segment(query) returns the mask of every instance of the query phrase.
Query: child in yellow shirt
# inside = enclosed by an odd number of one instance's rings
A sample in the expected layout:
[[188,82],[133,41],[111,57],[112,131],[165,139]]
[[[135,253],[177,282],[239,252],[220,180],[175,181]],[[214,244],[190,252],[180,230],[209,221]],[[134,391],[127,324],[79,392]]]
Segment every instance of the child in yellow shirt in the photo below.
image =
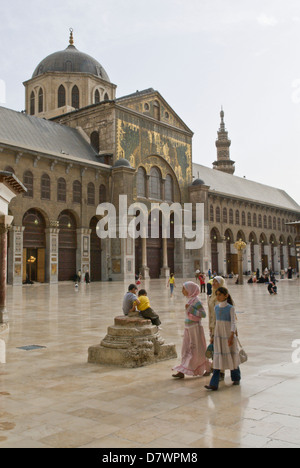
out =
[[159,326],[161,323],[159,316],[154,312],[150,305],[150,301],[147,295],[147,291],[143,289],[141,289],[138,294],[138,296],[139,304],[137,304],[137,308],[142,316],[147,319],[150,319],[153,325]]

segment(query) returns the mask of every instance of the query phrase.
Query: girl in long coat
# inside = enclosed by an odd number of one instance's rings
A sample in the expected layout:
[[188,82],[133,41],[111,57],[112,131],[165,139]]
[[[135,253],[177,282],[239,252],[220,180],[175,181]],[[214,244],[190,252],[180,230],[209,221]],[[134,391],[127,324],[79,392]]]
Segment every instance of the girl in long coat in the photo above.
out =
[[196,284],[192,282],[186,282],[183,286],[182,293],[188,299],[188,303],[186,304],[184,337],[183,342],[182,349],[181,364],[173,369],[178,372],[172,376],[175,378],[183,378],[187,375],[194,376],[206,376],[211,374],[211,364],[205,355],[207,347],[205,336],[202,324],[202,318],[206,318],[206,313],[198,296],[200,292],[200,287]]

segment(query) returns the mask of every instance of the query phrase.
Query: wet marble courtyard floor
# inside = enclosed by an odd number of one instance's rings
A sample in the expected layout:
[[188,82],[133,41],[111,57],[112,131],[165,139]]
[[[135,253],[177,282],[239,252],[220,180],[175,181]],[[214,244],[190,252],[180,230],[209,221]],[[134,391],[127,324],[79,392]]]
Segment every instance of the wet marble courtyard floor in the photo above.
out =
[[[38,285],[8,288],[9,330],[0,333],[0,448],[76,448],[249,448],[300,448],[300,337],[300,280],[283,280],[278,283],[278,295],[270,297],[264,285],[251,285],[237,286],[229,281],[228,285],[236,304],[240,340],[249,356],[249,361],[242,365],[242,383],[240,387],[232,387],[228,373],[218,392],[210,393],[203,386],[209,383],[209,378],[188,378],[177,381],[171,377],[173,367],[180,360],[185,300],[181,294],[181,280],[177,281],[175,297],[171,299],[164,280],[154,280],[142,285],[148,290],[152,306],[160,315],[162,322],[161,334],[165,341],[176,345],[179,358],[136,369],[127,369],[87,364],[87,353],[89,346],[99,343],[105,335],[115,316],[121,315],[122,298],[127,286],[122,283],[95,283],[88,286],[82,283],[77,293],[72,283],[53,285]],[[206,318],[203,323],[207,338],[208,322]],[[206,296],[202,294],[203,302],[207,310]]]

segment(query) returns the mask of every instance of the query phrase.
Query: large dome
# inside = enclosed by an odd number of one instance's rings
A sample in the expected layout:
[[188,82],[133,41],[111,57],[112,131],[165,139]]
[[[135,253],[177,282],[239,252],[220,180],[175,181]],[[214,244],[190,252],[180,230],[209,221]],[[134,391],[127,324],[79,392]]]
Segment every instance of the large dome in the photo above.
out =
[[99,62],[90,56],[77,50],[73,43],[73,37],[70,41],[70,45],[65,50],[59,51],[50,55],[40,62],[33,73],[32,78],[48,72],[59,72],[66,73],[70,72],[91,74],[101,78],[106,81],[111,82],[106,72]]

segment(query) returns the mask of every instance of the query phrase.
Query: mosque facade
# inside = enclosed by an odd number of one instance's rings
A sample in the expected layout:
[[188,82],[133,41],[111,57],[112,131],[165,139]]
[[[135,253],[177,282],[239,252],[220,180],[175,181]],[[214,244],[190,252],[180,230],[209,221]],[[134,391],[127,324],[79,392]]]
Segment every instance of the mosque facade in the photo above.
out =
[[[246,273],[267,268],[278,271],[289,266],[297,268],[296,251],[299,237],[293,224],[300,219],[300,206],[283,191],[234,176],[235,164],[230,157],[230,142],[225,126],[223,109],[216,142],[217,158],[212,168],[192,162],[193,133],[159,92],[152,88],[117,98],[116,89],[102,65],[92,57],[77,50],[71,33],[68,47],[47,57],[38,64],[31,78],[24,82],[25,92],[25,112],[19,112],[0,107],[0,170],[13,173],[27,187],[27,192],[13,200],[10,205],[10,213],[15,219],[9,232],[7,277],[10,284],[19,285],[28,280],[51,283],[72,280],[80,269],[82,273],[89,271],[92,281],[132,281],[139,272],[146,278],[167,278],[171,272],[181,278],[192,277],[197,268],[206,272],[210,269],[224,275],[237,271],[237,253],[234,247],[236,240],[243,239],[247,245],[244,255],[243,268]],[[174,214],[170,218],[170,234],[167,239],[162,234],[162,216],[158,211],[159,236],[134,239],[129,236],[100,239],[96,232],[100,217],[96,207],[102,203],[110,203],[118,208],[121,195],[126,195],[128,206],[134,203],[144,203],[150,214],[153,204],[181,205],[201,203],[204,207],[204,243],[201,249],[186,249],[186,238],[177,238],[174,232]],[[32,257],[36,260],[31,265],[28,261]]]

